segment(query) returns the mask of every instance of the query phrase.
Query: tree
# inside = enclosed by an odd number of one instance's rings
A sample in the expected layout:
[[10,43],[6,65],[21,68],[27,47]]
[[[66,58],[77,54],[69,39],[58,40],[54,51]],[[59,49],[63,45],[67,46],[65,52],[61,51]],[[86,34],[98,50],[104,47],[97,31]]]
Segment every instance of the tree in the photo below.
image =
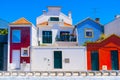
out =
[[0,29],[0,35],[4,35],[8,34],[8,30],[6,29]]

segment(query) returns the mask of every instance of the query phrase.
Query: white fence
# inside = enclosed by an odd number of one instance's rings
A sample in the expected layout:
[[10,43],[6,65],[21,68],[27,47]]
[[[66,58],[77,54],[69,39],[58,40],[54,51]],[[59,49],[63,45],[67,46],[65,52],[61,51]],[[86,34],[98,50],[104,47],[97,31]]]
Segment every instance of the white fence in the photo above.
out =
[[120,71],[76,71],[70,72],[72,71],[65,71],[67,72],[63,71],[64,72],[60,71],[56,72],[58,71],[51,71],[47,72],[49,71],[45,72],[47,71],[37,72],[38,71],[32,72],[20,72],[14,71],[12,72],[0,72],[0,77],[5,76],[24,76],[22,77],[28,76],[32,76],[30,77],[37,76],[37,77],[41,76],[39,77],[44,76],[46,77],[51,76],[52,77],[57,76],[61,76],[59,77],[65,76],[66,78],[66,76],[70,77],[71,75],[71,77],[76,76],[120,76]]

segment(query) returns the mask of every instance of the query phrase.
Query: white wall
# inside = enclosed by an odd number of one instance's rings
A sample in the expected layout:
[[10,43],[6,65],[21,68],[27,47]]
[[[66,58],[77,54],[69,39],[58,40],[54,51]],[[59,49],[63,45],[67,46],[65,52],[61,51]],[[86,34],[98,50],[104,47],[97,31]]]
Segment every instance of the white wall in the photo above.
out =
[[69,31],[70,33],[71,34],[72,34],[73,28],[65,27],[60,27],[59,25],[55,25],[58,27],[53,28],[55,27],[48,27],[50,26],[44,27],[39,27],[38,40],[39,38],[40,44],[44,44],[42,42],[42,31],[52,31],[52,43],[53,45],[56,41],[55,40],[57,35],[61,36],[60,35],[60,31]]
[[[84,47],[57,47],[59,48],[53,47],[31,47],[31,71],[83,71],[87,70],[86,57],[86,48]],[[54,69],[54,51],[62,51],[62,69]],[[70,63],[65,63],[65,58],[69,58],[70,59]]]
[[31,35],[30,33],[31,37],[31,46],[37,46],[38,45],[38,41],[37,37],[38,39],[37,34],[37,28],[33,26],[31,28]]
[[51,15],[43,15],[39,17],[37,17],[37,24],[43,23],[44,22],[48,22],[48,19],[51,17],[59,17],[60,21],[61,19],[65,21],[63,22],[65,22],[72,25],[72,19],[62,13],[61,14],[57,16]]
[[120,18],[119,18],[117,19],[116,19],[113,21],[109,23],[104,26],[104,31],[106,36],[110,36],[111,34],[115,34],[119,36],[120,36]]

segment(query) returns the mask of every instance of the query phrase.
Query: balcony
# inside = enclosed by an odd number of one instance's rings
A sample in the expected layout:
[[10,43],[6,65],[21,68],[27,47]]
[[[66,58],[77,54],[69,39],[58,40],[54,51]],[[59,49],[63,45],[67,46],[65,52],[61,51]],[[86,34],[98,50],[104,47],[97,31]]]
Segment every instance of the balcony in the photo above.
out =
[[56,42],[54,42],[58,45],[56,46],[77,46],[78,45],[76,41],[76,37],[74,36],[66,35],[68,36],[63,36],[57,35],[56,40]]

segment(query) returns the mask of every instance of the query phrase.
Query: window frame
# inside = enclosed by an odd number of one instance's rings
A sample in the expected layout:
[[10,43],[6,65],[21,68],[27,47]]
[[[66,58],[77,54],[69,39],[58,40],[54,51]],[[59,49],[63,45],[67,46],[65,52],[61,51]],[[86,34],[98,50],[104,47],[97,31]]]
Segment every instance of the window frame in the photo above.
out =
[[[21,57],[29,57],[29,50],[28,48],[21,48]],[[28,50],[27,51],[28,54],[26,55],[24,55],[24,50]]]
[[60,21],[59,17],[51,17],[50,16],[49,21]]
[[[21,30],[12,30],[12,43],[21,43]],[[14,34],[19,32],[17,32],[18,31],[20,32],[19,34],[19,38],[20,40],[19,41],[16,41],[14,40]],[[15,32],[16,31],[16,32]]]
[[[94,33],[92,28],[86,28],[85,30],[85,38],[93,38],[94,37]],[[87,33],[86,32],[89,31],[90,32],[91,30],[92,36],[87,36]]]
[[[43,44],[52,44],[52,31],[42,31],[42,42]],[[50,32],[49,34],[51,34],[51,35],[46,35],[46,34],[44,34],[44,32]],[[50,39],[48,41],[45,42],[44,40],[44,38]],[[48,34],[48,33],[47,33]]]

